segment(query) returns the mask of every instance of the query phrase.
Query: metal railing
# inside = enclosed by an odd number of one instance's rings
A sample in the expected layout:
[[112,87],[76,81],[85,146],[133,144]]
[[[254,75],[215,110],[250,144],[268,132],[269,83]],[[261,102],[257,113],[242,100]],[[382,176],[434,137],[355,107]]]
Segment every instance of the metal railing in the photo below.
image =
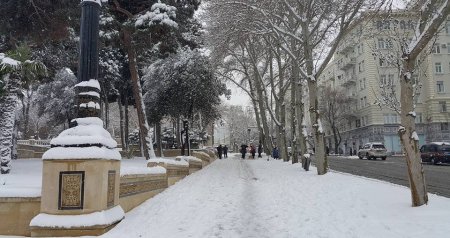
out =
[[50,140],[37,140],[32,139],[28,140],[19,140],[16,142],[20,145],[28,145],[37,146],[46,147],[50,147]]

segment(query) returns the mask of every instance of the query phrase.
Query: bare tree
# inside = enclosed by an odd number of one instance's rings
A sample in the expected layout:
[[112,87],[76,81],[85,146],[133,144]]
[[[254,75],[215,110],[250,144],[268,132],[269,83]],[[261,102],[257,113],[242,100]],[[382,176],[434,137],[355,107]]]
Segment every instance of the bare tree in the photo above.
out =
[[330,129],[332,133],[333,137],[334,145],[334,150],[336,154],[339,153],[338,148],[342,141],[342,138],[340,133],[340,129],[347,121],[348,116],[351,112],[351,105],[353,100],[347,96],[345,90],[336,89],[329,86],[326,86],[321,92],[320,111],[321,109],[324,121],[324,125]]
[[408,10],[420,16],[412,36],[412,40],[405,40],[397,42],[401,46],[397,47],[399,54],[395,55],[385,55],[379,54],[378,57],[387,63],[397,63],[400,77],[400,93],[399,98],[396,90],[392,88],[389,82],[382,84],[383,89],[381,95],[382,99],[378,103],[388,107],[400,114],[401,121],[401,125],[398,132],[403,149],[405,153],[413,206],[420,206],[428,202],[428,197],[423,168],[420,162],[419,139],[416,130],[415,120],[416,116],[415,108],[416,100],[420,93],[421,85],[417,77],[413,77],[419,70],[418,63],[418,59],[424,55],[424,51],[433,40],[438,32],[440,27],[447,18],[450,12],[450,5],[449,1],[435,0],[417,0],[410,4],[410,8]]

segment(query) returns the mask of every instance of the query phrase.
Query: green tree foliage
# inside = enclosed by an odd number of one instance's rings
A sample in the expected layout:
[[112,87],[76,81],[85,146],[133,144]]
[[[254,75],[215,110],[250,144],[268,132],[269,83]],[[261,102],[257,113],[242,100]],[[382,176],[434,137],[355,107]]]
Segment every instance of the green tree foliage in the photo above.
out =
[[145,102],[148,118],[151,123],[157,123],[165,116],[170,116],[174,118],[184,117],[189,119],[193,118],[194,114],[201,113],[204,126],[220,116],[217,106],[220,104],[220,95],[228,94],[226,86],[215,77],[208,57],[204,55],[198,50],[191,50],[186,48],[181,51],[155,63],[148,68],[144,77]]

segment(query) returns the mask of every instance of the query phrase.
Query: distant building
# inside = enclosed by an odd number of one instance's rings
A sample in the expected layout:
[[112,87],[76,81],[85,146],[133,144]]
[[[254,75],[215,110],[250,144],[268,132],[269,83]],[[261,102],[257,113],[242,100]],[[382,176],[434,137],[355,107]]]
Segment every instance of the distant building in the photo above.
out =
[[[417,18],[414,13],[403,10],[394,12],[371,15],[367,14],[355,23],[340,43],[332,61],[327,67],[320,79],[321,86],[330,86],[334,88],[343,90],[353,99],[352,112],[348,116],[346,125],[340,127],[342,139],[340,147],[345,153],[349,153],[351,147],[354,151],[367,142],[383,142],[391,153],[401,153],[401,146],[397,132],[401,118],[396,112],[385,107],[380,108],[376,103],[381,97],[382,87],[389,93],[392,89],[398,93],[390,99],[399,100],[400,95],[399,74],[399,69],[395,64],[395,58],[399,54],[402,41],[412,41]],[[419,136],[420,144],[433,141],[450,141],[450,107],[450,18],[444,25],[433,47],[424,49],[417,72],[413,74],[413,79],[421,81],[422,87],[416,106],[416,123]],[[326,132],[326,146],[334,147],[333,138],[328,128]],[[380,56],[393,56],[390,60]]]

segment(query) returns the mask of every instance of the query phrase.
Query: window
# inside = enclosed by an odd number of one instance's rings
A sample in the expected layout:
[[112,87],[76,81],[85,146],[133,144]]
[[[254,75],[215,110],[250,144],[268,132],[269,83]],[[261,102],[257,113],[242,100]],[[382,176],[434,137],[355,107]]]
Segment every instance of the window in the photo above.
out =
[[381,21],[377,21],[376,24],[378,30],[382,30],[383,28],[383,22]]
[[422,119],[422,113],[416,113],[415,122],[416,123],[422,123],[423,122]]
[[393,43],[391,39],[387,39],[385,42],[385,45],[386,49],[392,49],[393,47]]
[[361,80],[359,80],[360,86],[360,90],[363,90],[363,81]]
[[390,114],[390,121],[388,121],[392,124],[396,124],[397,122],[397,115],[395,114]]
[[357,128],[361,127],[361,121],[362,120],[358,119],[356,121],[356,126]]
[[442,81],[437,81],[437,91],[438,93],[442,93],[445,92],[444,87],[444,82]]
[[389,117],[390,119],[389,114],[385,114],[383,115],[384,117],[384,124],[389,124]]
[[360,98],[360,108],[363,108],[364,106],[363,98]]
[[440,48],[440,44],[438,43],[436,44],[434,44],[432,49],[432,53],[435,54],[440,54],[441,53]]
[[440,101],[439,104],[439,108],[440,110],[438,111],[443,112],[447,112],[446,102],[444,101]]
[[382,85],[386,85],[387,81],[386,83],[387,78],[386,80],[386,75],[380,75],[380,84]]
[[363,88],[366,89],[366,80],[367,79],[363,78]]
[[368,106],[367,102],[367,98],[365,95],[363,98],[363,105],[364,107]]
[[364,67],[365,69],[364,64],[364,60],[362,61],[358,64],[359,72],[364,72]]
[[406,25],[404,20],[401,20],[400,23],[400,29],[406,29]]
[[447,53],[450,53],[450,43],[447,43],[446,47],[447,49]]
[[435,63],[435,73],[439,74],[442,73],[442,67],[440,62],[436,62],[438,63]]
[[440,122],[441,130],[442,131],[448,131],[449,130],[449,126],[448,122],[442,122],[441,124]]
[[384,22],[383,20],[383,29],[390,29],[390,21],[389,20],[385,20]]
[[387,65],[387,64],[384,60],[380,58],[379,61],[379,66],[382,67],[386,67]]
[[445,28],[446,32],[446,34],[450,35],[450,21],[447,21],[446,24]]
[[366,124],[365,119],[365,117],[362,117],[361,120],[362,127],[363,126],[367,125]]
[[393,74],[389,74],[388,77],[388,85],[393,85],[394,83],[394,75]]
[[384,39],[380,38],[379,40],[378,38],[378,49],[385,49],[385,43]]

